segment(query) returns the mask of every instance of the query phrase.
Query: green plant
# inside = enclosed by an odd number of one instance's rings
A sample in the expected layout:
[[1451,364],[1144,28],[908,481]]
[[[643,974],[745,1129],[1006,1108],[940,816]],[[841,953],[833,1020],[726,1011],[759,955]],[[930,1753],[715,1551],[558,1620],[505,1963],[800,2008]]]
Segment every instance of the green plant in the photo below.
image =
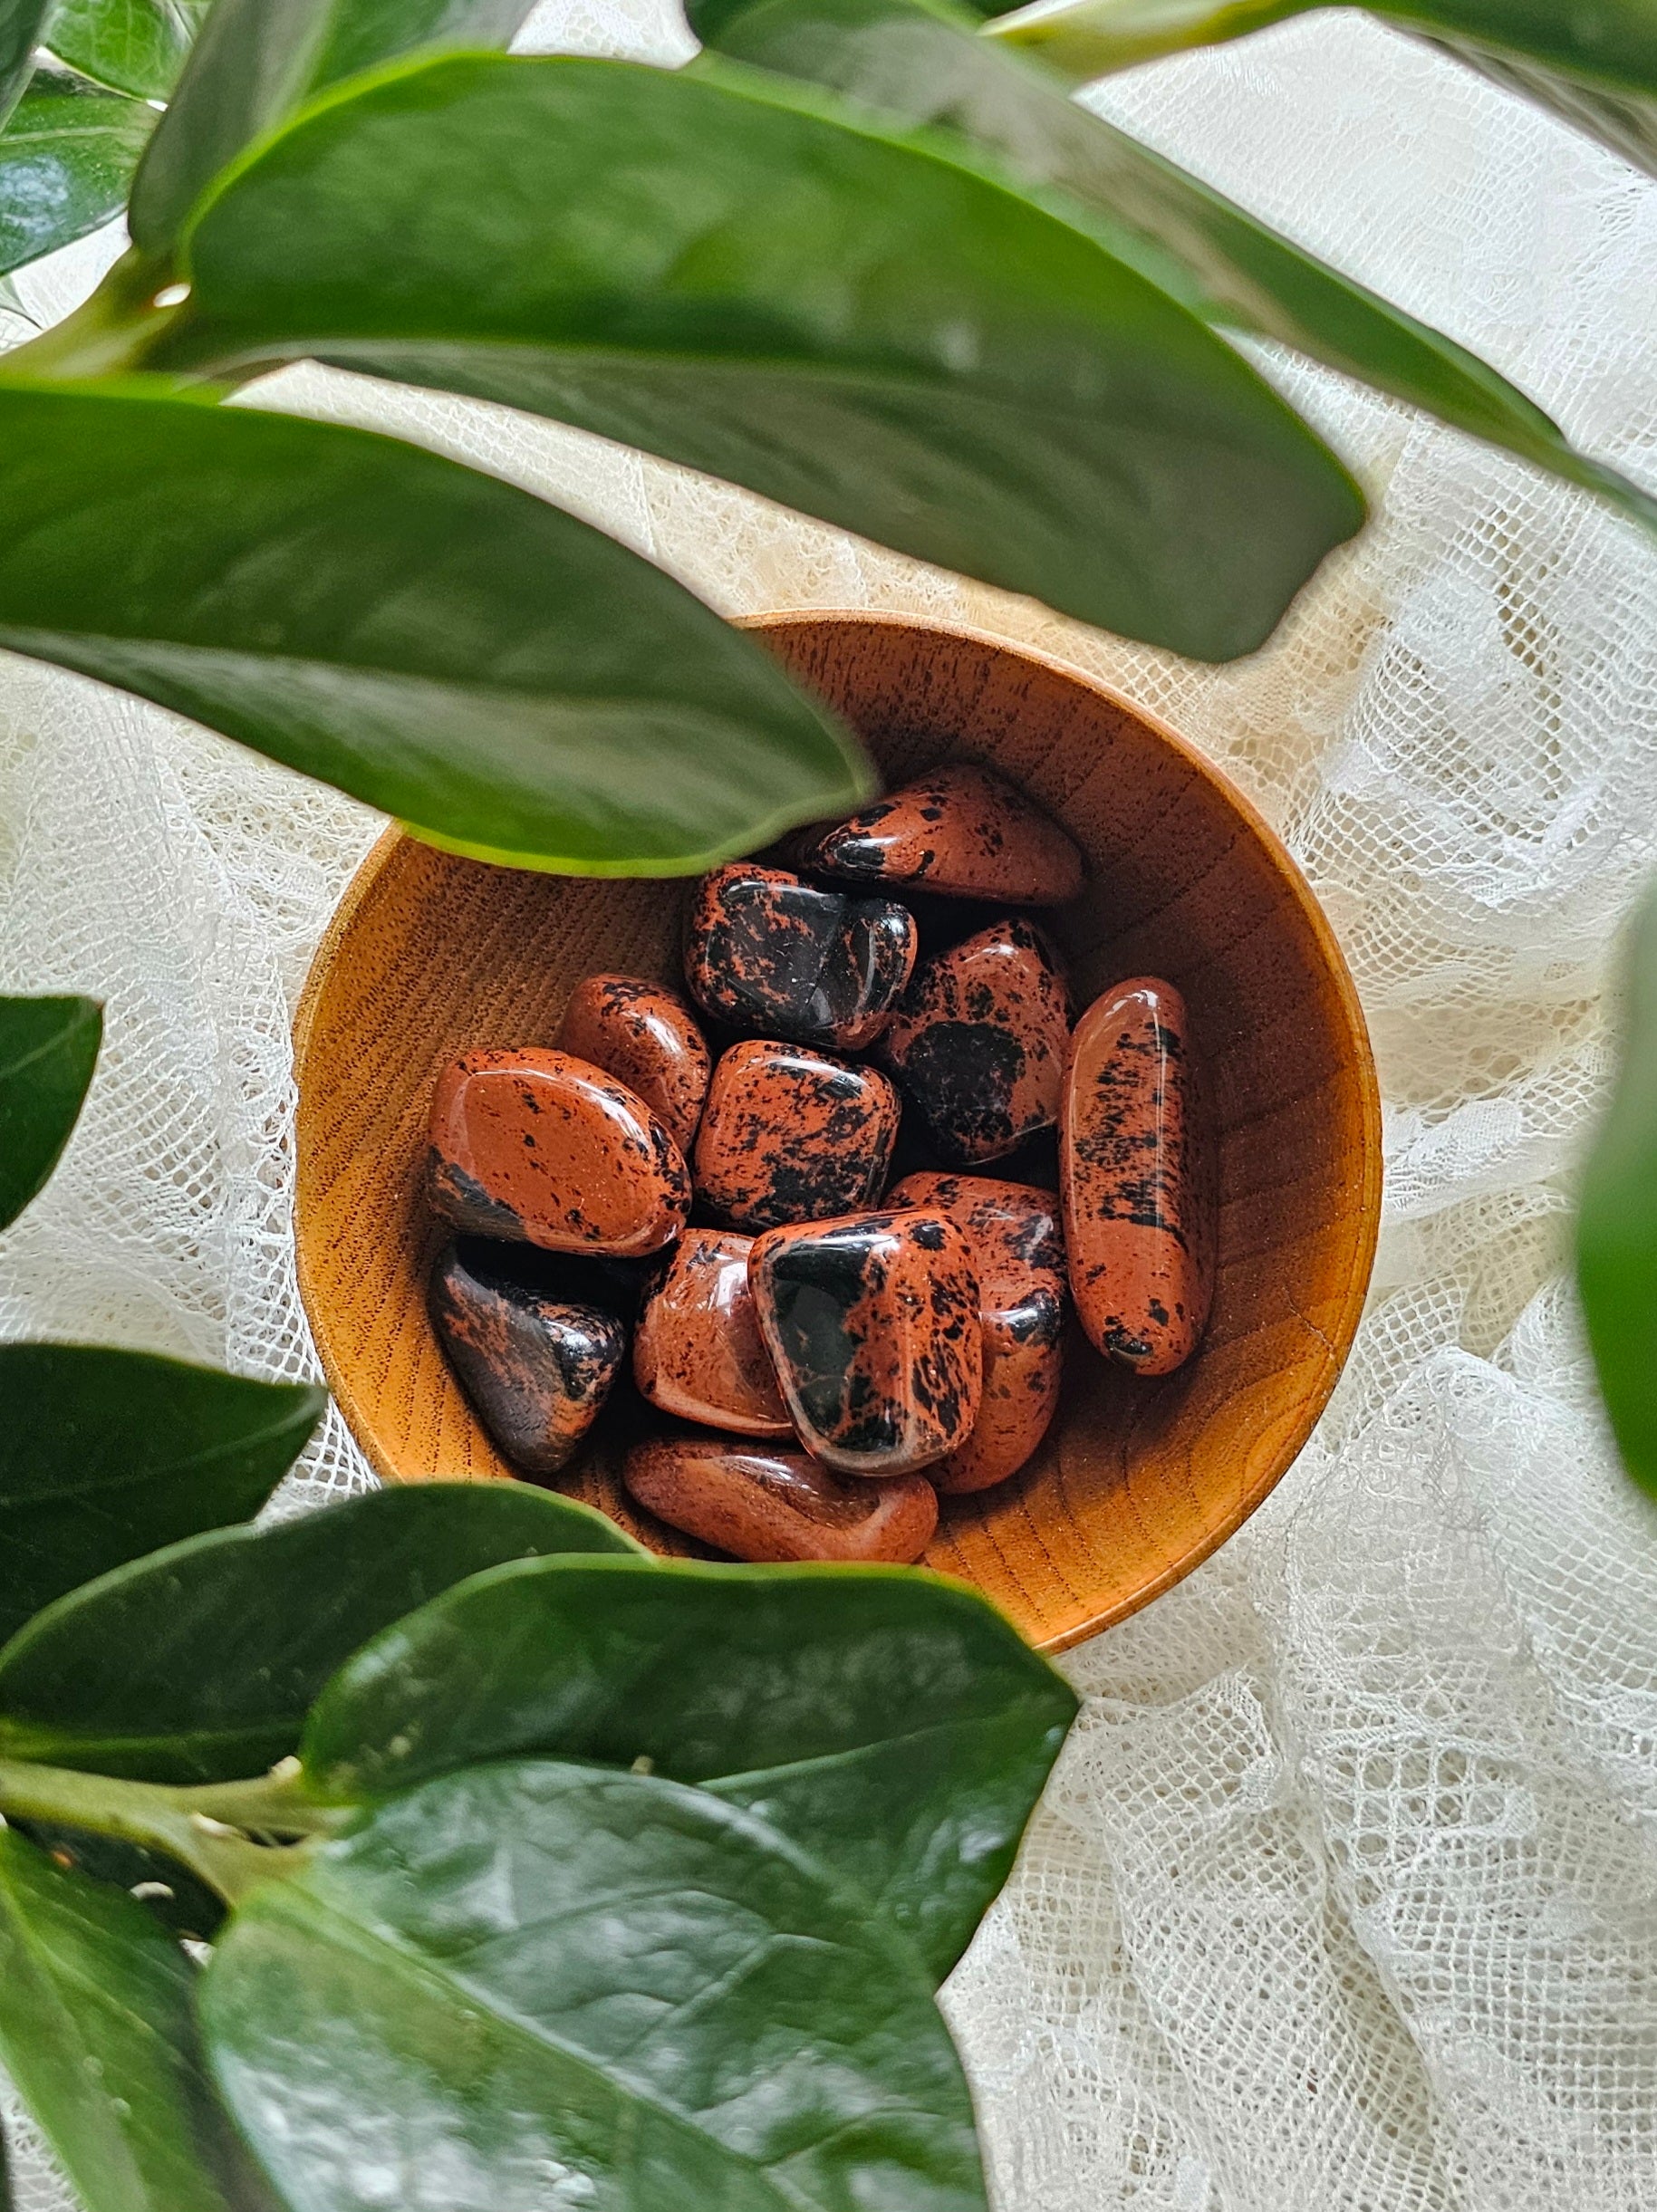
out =
[[[974,1592],[910,1570],[757,1569],[657,1562],[590,1509],[519,1484],[385,1491],[291,1523],[246,1524],[311,1433],[323,1394],[94,1346],[0,1347],[0,2059],[92,2212],[365,2212],[422,2202],[466,2212],[562,2206],[729,2207],[732,2212],[970,2212],[985,2204],[968,2090],[933,1996],[997,1890],[1076,1706],[1069,1688]],[[92,1076],[99,1010],[82,1000],[0,1000],[0,1157],[19,1139],[8,1220],[50,1172]],[[181,1939],[212,1942],[202,1967]]]
[[383,806],[438,843],[515,864],[597,872],[686,872],[851,802],[869,782],[857,745],[749,640],[636,555],[538,499],[395,440],[219,404],[265,370],[301,358],[509,402],[719,475],[814,515],[1140,638],[1214,659],[1259,646],[1324,555],[1361,526],[1364,504],[1339,461],[1227,341],[1229,331],[1271,335],[1602,494],[1652,529],[1649,495],[1572,448],[1547,418],[1480,361],[1325,265],[1068,98],[1065,78],[941,0],[699,0],[692,18],[708,49],[686,70],[467,51],[505,43],[527,11],[517,0],[0,0],[0,274],[128,205],[134,247],[86,306],[0,363],[0,643],[132,689]]

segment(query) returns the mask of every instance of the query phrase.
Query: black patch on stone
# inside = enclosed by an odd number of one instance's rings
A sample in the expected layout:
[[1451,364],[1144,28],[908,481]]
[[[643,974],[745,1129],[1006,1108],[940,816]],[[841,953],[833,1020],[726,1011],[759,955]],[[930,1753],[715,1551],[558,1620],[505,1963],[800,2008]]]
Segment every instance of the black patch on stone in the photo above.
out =
[[1016,1137],[1010,1101],[1026,1065],[1025,1049],[1009,1031],[989,1023],[935,1022],[920,1033],[904,1056],[899,1073],[923,1116],[935,1142],[945,1156],[964,1163],[980,1161],[1012,1147]]

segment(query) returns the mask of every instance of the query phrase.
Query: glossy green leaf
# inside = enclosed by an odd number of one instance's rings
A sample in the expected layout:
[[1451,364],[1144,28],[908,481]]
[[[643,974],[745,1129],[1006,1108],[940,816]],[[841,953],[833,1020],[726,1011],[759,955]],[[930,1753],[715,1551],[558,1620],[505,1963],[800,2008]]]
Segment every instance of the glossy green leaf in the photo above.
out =
[[379,2212],[419,2199],[447,2212],[524,2212],[554,2205],[625,2212],[983,2212],[985,2198],[967,2085],[922,1972],[905,1944],[860,1899],[755,1816],[659,1778],[539,1763],[474,1769],[433,1782],[381,1807],[295,1879],[261,1885],[236,1915],[204,1979],[203,2034],[219,2085],[246,2137],[296,2212]]
[[939,125],[956,130],[1010,164],[1035,191],[1066,196],[1075,220],[1206,320],[1276,340],[1609,498],[1657,534],[1657,500],[1573,449],[1546,415],[1476,356],[1321,262],[1197,178],[1071,99],[1038,60],[978,36],[974,17],[948,0],[703,0],[688,10],[696,33],[731,58],[830,86],[909,126]]
[[326,1403],[326,1394],[313,1386],[255,1380],[153,1355],[103,1347],[13,1342],[0,1347],[0,1635],[8,1636],[40,1609],[92,1578],[182,1537],[245,1519],[260,1506],[302,1449]]
[[522,1485],[428,1485],[381,1492],[270,1528],[229,1528],[168,1547],[73,1592],[37,1617],[0,1651],[0,1755],[165,1783],[202,1783],[255,1775],[294,1749],[311,1701],[348,1655],[386,1626],[479,1570],[565,1551],[633,1553],[637,1549],[618,1527],[590,1509]]
[[13,1829],[0,1829],[0,2058],[89,2212],[250,2212],[268,2199],[250,2172],[203,2068],[193,2016],[195,1967],[135,1901],[116,1890],[59,1868]]
[[[1506,85],[1527,94],[1649,170],[1657,160],[1657,11],[1645,0],[1395,0],[1373,12],[1398,28],[1425,36]],[[1045,59],[1074,82],[1085,82],[1161,55],[1228,41],[1318,7],[1324,0],[1036,0],[1035,4],[998,16],[989,29],[995,38],[1039,48]]]
[[99,1002],[78,996],[0,997],[0,1230],[9,1226],[49,1179],[73,1129],[92,1075],[101,1039],[102,1012]]
[[592,873],[689,873],[760,844],[792,823],[850,810],[872,784],[854,741],[789,682],[774,659],[660,571],[585,524],[515,487],[409,445],[355,429],[121,391],[0,386],[0,646],[75,668],[159,701],[407,820],[423,837],[482,859]]
[[0,126],[5,123],[33,74],[35,50],[51,0],[0,0]]
[[144,100],[162,100],[172,91],[211,0],[56,0],[45,39],[52,52],[76,70],[102,85]]
[[212,1939],[226,1911],[223,1900],[174,1858],[134,1842],[43,1821],[13,1819],[10,1823],[60,1865],[69,1867],[92,1880],[112,1885],[135,1896],[149,1917],[172,1934],[203,1941]]
[[928,141],[911,140],[759,72],[679,74],[612,61],[477,57],[397,71],[311,110],[208,198],[187,245],[195,293],[149,354],[154,367],[223,374],[298,354],[527,407],[747,485],[785,504],[1140,638],[1219,659],[1257,646],[1325,552],[1360,525],[1363,501],[1344,470],[1239,356],[1173,301],[1084,234]]
[[405,53],[429,49],[505,47],[530,12],[535,0],[218,0],[178,86],[134,196],[131,220],[134,240],[146,251],[158,253],[171,244],[204,188],[234,157],[324,87]]
[[1021,1833],[1077,1707],[1068,1686],[977,1592],[905,1570],[730,1567],[571,1560],[491,1572],[401,1621],[360,1651],[320,1697],[302,1746],[307,1777],[317,1794],[346,1800],[386,1792],[465,1761],[548,1752],[627,1765],[641,1756],[657,1771],[751,1806],[875,1898],[941,1977],[959,1956],[1005,1878]]
[[1607,1412],[1624,1465],[1636,1482],[1657,1496],[1657,899],[1649,895],[1637,924],[1631,952],[1626,998],[1627,1030],[1623,1063],[1609,1111],[1598,1133],[1583,1183],[1577,1228],[1577,1276],[1590,1342]]
[[0,140],[0,271],[13,270],[98,228],[121,212],[139,158],[156,122],[155,111],[143,102],[100,90],[64,73],[43,69],[35,75]]

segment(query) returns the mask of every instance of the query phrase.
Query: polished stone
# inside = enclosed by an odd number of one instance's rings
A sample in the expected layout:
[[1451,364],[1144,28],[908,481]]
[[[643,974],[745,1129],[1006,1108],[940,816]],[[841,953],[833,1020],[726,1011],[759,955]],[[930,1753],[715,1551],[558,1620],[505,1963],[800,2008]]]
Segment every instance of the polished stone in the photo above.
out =
[[573,1299],[557,1265],[528,1248],[466,1238],[440,1253],[430,1278],[428,1306],[438,1339],[481,1424],[506,1457],[532,1476],[554,1476],[568,1462],[602,1409],[626,1353],[626,1330],[620,1317],[602,1307]]
[[796,1429],[810,1453],[843,1474],[886,1476],[926,1467],[964,1445],[978,1415],[982,1372],[979,1289],[968,1239],[958,1226],[939,1212],[918,1209],[869,1213],[771,1231],[756,1241],[748,1270],[762,1331]]
[[1056,1123],[1069,1037],[1067,989],[1060,957],[1044,932],[1024,918],[1002,919],[922,964],[905,993],[876,1050],[912,1099],[939,1154],[964,1166],[988,1162],[1012,1152],[1036,1133]]
[[840,1215],[871,1204],[883,1188],[901,1113],[897,1093],[884,1074],[805,1046],[749,1039],[729,1048],[717,1063],[694,1153],[698,1199],[720,1220],[738,1228],[756,1230]]
[[814,888],[787,871],[741,862],[713,871],[699,885],[688,924],[685,972],[692,994],[706,1014],[738,1031],[848,1050],[862,1050],[880,1034],[913,969],[919,940],[913,918],[897,902]]
[[711,1071],[712,1056],[690,1008],[678,994],[648,978],[619,974],[597,974],[580,982],[567,1002],[555,1042],[558,1047],[606,1071],[647,1103],[688,1157],[693,1142]]
[[1061,1190],[1071,1285],[1083,1327],[1096,1349],[1144,1375],[1170,1373],[1191,1355],[1206,1323],[1212,1286],[1211,1179],[1199,1158],[1188,1014],[1178,990],[1158,978],[1136,978],[1108,991],[1093,1003],[1076,1027],[1061,1121]]
[[855,1563],[910,1563],[920,1556],[934,1530],[938,1513],[936,1495],[924,1476],[911,1474],[884,1483],[843,1478],[803,1453],[759,1449],[719,1438],[654,1440],[633,1448],[625,1464],[623,1480],[634,1500],[670,1525],[741,1560],[756,1563],[814,1561]]
[[957,1223],[970,1240],[979,1284],[984,1380],[978,1419],[966,1444],[928,1471],[939,1495],[960,1495],[990,1487],[1017,1472],[1037,1450],[1056,1410],[1063,1371],[1064,1318],[1066,1297],[1064,1249],[1055,1194],[996,1178],[917,1172],[900,1182],[890,1194],[889,1206],[935,1209]]
[[794,1432],[760,1332],[747,1275],[752,1239],[735,1232],[690,1227],[674,1246],[641,1313],[633,1345],[633,1375],[642,1395],[662,1410],[687,1419],[747,1436],[786,1437]]
[[438,1082],[431,1110],[429,1189],[434,1209],[463,1229],[483,1236],[533,1244],[549,1250],[636,1256],[657,1251],[676,1237],[688,1217],[691,1193],[684,1159],[669,1131],[641,1099],[603,1071],[569,1053],[551,1049],[470,1052],[451,1063]]
[[832,876],[898,890],[921,885],[929,891],[1019,904],[1059,904],[1078,895],[1085,877],[1082,853],[1066,832],[1024,793],[995,772],[968,764],[950,764],[937,768],[857,813],[820,839],[803,857],[803,865]]

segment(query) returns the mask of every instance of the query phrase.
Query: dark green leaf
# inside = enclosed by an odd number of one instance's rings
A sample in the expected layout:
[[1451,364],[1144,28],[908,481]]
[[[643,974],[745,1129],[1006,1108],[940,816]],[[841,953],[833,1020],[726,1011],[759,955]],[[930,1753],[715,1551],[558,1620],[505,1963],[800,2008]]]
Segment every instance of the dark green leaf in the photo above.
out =
[[33,73],[34,52],[51,0],[0,0],[0,125],[4,125]]
[[175,1859],[134,1842],[43,1821],[14,1819],[11,1822],[58,1864],[71,1867],[92,1880],[134,1893],[149,1916],[173,1934],[204,1941],[211,1939],[225,1917],[224,1901]]
[[1623,1059],[1612,1104],[1596,1140],[1583,1184],[1577,1231],[1577,1274],[1590,1342],[1612,1427],[1626,1468],[1642,1486],[1657,1496],[1657,894],[1647,898],[1633,938],[1626,996],[1627,1031]]
[[259,1381],[140,1352],[93,1346],[14,1343],[0,1347],[0,1635],[8,1636],[44,1605],[96,1575],[180,1538],[243,1519],[256,1511],[304,1445],[327,1400],[313,1386]]
[[683,74],[602,60],[478,58],[442,60],[378,79],[308,113],[209,197],[188,245],[195,294],[150,355],[154,366],[218,374],[298,354],[527,407],[737,481],[795,507],[1120,630],[1213,659],[1258,646],[1319,559],[1362,522],[1362,499],[1340,466],[1244,361],[1182,307],[1075,228],[943,151],[942,139],[912,141],[760,72]]
[[872,784],[853,740],[785,678],[775,659],[660,572],[588,525],[516,488],[415,447],[355,429],[122,392],[0,387],[0,645],[79,669],[169,706],[407,820],[422,836],[479,858],[589,873],[688,873],[759,844],[794,822],[850,810]]
[[[1373,12],[1397,27],[1426,37],[1506,85],[1527,94],[1649,170],[1657,163],[1657,11],[1645,0],[1398,0]],[[1045,60],[1074,82],[1087,81],[1163,54],[1235,39],[1322,5],[1324,0],[1036,0],[1036,4],[998,16],[990,30],[997,39],[1039,47]]]
[[102,1011],[99,1002],[78,996],[0,997],[0,1230],[10,1226],[50,1178],[73,1129],[92,1075],[101,1038]]
[[830,86],[909,126],[946,125],[1008,160],[1033,190],[1069,197],[1074,218],[1207,321],[1273,338],[1608,497],[1657,534],[1657,502],[1613,471],[1576,453],[1544,413],[1479,359],[1316,259],[1169,160],[1075,102],[1036,59],[978,36],[974,17],[948,0],[705,0],[689,9],[693,30],[731,58]]
[[530,12],[535,0],[218,0],[179,82],[134,196],[131,221],[135,242],[147,252],[158,253],[170,245],[202,191],[233,158],[321,91],[340,80],[408,53],[435,48],[506,46]]
[[271,1528],[230,1528],[171,1546],[77,1590],[36,1618],[0,1652],[0,1755],[165,1783],[202,1783],[255,1775],[295,1748],[306,1712],[319,1689],[356,1648],[398,1618],[482,1569],[564,1551],[634,1553],[631,1538],[592,1510],[523,1485],[427,1485],[382,1492]]
[[211,0],[58,0],[45,39],[50,50],[72,67],[102,85],[146,100],[166,98],[178,78]]
[[558,2204],[625,2212],[982,2212],[985,2201],[966,2083],[918,1962],[868,1906],[756,1817],[660,1779],[541,1763],[476,1769],[434,1782],[381,1808],[295,1879],[261,1885],[234,1918],[203,1983],[203,2034],[223,2095],[282,2193],[304,2212],[379,2212],[419,2199],[447,2212],[521,2212]]
[[55,1866],[15,1831],[0,1829],[0,2058],[90,2212],[246,2212],[266,2198],[249,2172],[203,2070],[192,2014],[196,1969],[130,1897]]
[[627,1765],[635,1760],[752,1807],[872,1896],[906,1932],[939,1978],[955,1961],[1005,1878],[1021,1833],[1076,1708],[1071,1689],[977,1592],[906,1570],[711,1567],[607,1561],[500,1569],[410,1616],[360,1651],[317,1702],[302,1754],[313,1789],[345,1800],[388,1791],[462,1762],[542,1751]]
[[16,268],[101,226],[120,212],[140,153],[156,121],[154,111],[141,101],[106,92],[60,72],[38,71],[0,140],[0,272]]

